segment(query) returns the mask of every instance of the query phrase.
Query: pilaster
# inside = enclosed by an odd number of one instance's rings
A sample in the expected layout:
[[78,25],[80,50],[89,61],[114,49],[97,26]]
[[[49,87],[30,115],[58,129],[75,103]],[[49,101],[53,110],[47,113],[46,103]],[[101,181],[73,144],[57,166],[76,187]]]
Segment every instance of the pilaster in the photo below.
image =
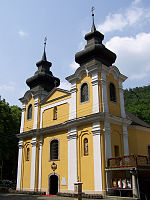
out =
[[36,173],[35,175],[36,169],[36,152],[37,138],[35,137],[32,138],[32,144],[31,142],[32,146],[32,150],[31,165],[31,173],[30,186],[30,190],[33,191],[35,190],[35,179]]
[[105,142],[105,156],[106,164],[109,157],[110,159],[112,157],[111,146],[111,132],[110,123],[105,121],[104,124],[104,128]]
[[40,136],[39,145],[39,170],[38,183],[38,191],[42,190],[41,189],[41,182],[42,168],[42,148],[43,142],[43,138],[44,137]]
[[24,130],[24,125],[25,117],[25,113],[26,107],[25,109],[25,104],[22,104],[22,108],[21,121],[20,132],[21,134]]
[[76,85],[76,81],[74,81],[73,83],[72,81],[71,91],[70,89],[71,95],[71,97],[69,109],[69,120],[76,118],[76,96],[77,90]]
[[128,134],[127,125],[123,124],[123,137],[124,151],[124,155],[129,155],[129,151],[128,138]]
[[21,175],[22,161],[22,157],[23,145],[23,141],[21,138],[18,143],[19,150],[18,155],[18,162],[17,177],[17,183],[16,190],[21,190],[21,177],[22,173]]
[[37,129],[38,127],[38,109],[39,101],[39,97],[37,97],[35,98],[34,109],[34,118],[33,129]]
[[121,116],[122,118],[126,118],[125,110],[124,103],[124,97],[123,90],[122,83],[123,82],[119,81],[119,90],[120,100],[120,104]]
[[108,113],[108,109],[107,96],[107,91],[106,80],[106,76],[105,72],[102,71],[101,74],[101,83],[102,93],[102,97],[103,111],[104,112]]
[[102,191],[103,187],[102,186],[102,164],[101,147],[101,143],[100,122],[96,122],[94,123],[93,124],[92,130],[93,136],[93,146],[94,162],[94,179],[95,191]]
[[94,71],[92,74],[92,80],[93,94],[93,113],[98,113],[99,111],[100,106],[99,105],[99,84],[98,75],[98,71]]
[[72,190],[73,192],[74,188],[74,184],[77,180],[77,129],[78,128],[74,127],[68,130],[68,137],[67,135],[68,143],[68,190]]

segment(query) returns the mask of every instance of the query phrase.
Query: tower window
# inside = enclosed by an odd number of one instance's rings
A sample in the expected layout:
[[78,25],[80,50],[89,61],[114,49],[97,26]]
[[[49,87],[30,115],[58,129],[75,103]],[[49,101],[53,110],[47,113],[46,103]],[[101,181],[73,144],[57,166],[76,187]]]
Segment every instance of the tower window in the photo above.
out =
[[28,107],[27,114],[27,120],[31,120],[32,118],[32,105],[31,103]]
[[116,102],[116,88],[114,84],[112,83],[110,83],[109,86],[110,100],[111,101]]
[[88,88],[88,84],[87,83],[83,83],[81,87],[81,103],[84,102],[88,101],[89,99]]
[[59,141],[56,139],[55,139],[51,141],[50,144],[50,158],[51,162],[53,160],[58,160],[59,158],[58,150],[59,152],[58,147],[59,149]]
[[86,137],[84,140],[84,156],[87,156],[88,154],[88,139]]
[[29,161],[30,152],[30,148],[28,146],[26,153],[26,161]]
[[57,120],[57,107],[55,106],[53,110],[53,120]]

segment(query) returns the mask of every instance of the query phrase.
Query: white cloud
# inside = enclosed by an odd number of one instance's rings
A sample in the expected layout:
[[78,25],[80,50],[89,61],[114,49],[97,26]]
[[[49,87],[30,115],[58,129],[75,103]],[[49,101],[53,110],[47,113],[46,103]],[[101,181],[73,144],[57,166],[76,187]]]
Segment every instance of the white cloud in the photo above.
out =
[[150,69],[150,59],[149,55],[150,49],[150,33],[142,33],[138,34],[134,37],[120,37],[118,36],[111,39],[106,43],[106,47],[116,53],[117,57],[116,64],[122,73],[128,76],[130,80],[134,81],[136,80],[149,81],[149,73],[147,73]]
[[76,70],[79,66],[79,64],[74,61],[70,64],[70,67],[74,70]]
[[98,25],[98,30],[99,30],[103,33],[109,32],[117,30],[122,31],[126,26],[130,26],[135,24],[136,26],[136,23],[141,21],[145,19],[150,17],[150,16],[145,13],[149,13],[150,9],[149,8],[145,9],[141,7],[138,7],[138,5],[140,2],[140,0],[134,0],[131,4],[131,6],[125,10],[122,11],[114,14],[110,13],[106,18],[104,22],[104,23]]
[[59,88],[67,90],[70,90],[71,88],[71,84],[68,82],[61,82]]
[[13,82],[9,82],[9,83],[1,85],[0,86],[0,91],[1,93],[6,92],[14,92],[15,88],[15,84]]
[[28,36],[29,35],[25,32],[21,30],[17,33],[22,37]]

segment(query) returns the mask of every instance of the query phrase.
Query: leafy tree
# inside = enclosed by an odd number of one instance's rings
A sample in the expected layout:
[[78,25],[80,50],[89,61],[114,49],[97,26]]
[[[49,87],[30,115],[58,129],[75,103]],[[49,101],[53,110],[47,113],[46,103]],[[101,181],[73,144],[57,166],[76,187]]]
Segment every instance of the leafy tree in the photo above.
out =
[[124,90],[125,105],[125,109],[141,119],[146,122],[150,124],[150,84],[149,86],[139,87],[138,87],[131,89],[127,90],[129,89]]
[[5,102],[4,98],[3,100],[0,101],[0,162],[1,160],[3,164],[2,173],[2,179],[7,179],[11,180],[16,179],[17,166],[18,154],[18,150],[17,143],[18,145],[18,140],[16,136],[19,132],[20,125],[21,109],[17,106],[9,106],[9,104]]

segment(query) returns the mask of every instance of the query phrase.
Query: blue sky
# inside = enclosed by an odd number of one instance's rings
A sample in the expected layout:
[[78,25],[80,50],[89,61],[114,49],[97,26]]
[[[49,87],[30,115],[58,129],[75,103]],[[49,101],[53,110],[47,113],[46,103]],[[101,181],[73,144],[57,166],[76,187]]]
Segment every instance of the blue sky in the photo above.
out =
[[11,105],[21,105],[18,99],[23,96],[28,89],[26,85],[26,79],[32,76],[37,69],[36,62],[40,60],[43,52],[43,47],[44,37],[47,36],[47,45],[46,50],[48,60],[52,62],[51,70],[53,74],[61,79],[61,87],[66,89],[69,88],[69,84],[65,81],[65,77],[74,73],[77,66],[74,62],[74,54],[84,48],[85,43],[84,34],[90,31],[92,22],[91,15],[91,7],[95,6],[95,23],[98,30],[102,32],[105,36],[103,43],[111,50],[117,54],[117,59],[115,64],[119,69],[121,73],[125,74],[128,78],[124,84],[124,88],[131,88],[139,86],[149,85],[150,61],[150,0],[54,0],[22,0],[4,1],[0,0],[0,23],[1,25],[0,36],[0,95]]

